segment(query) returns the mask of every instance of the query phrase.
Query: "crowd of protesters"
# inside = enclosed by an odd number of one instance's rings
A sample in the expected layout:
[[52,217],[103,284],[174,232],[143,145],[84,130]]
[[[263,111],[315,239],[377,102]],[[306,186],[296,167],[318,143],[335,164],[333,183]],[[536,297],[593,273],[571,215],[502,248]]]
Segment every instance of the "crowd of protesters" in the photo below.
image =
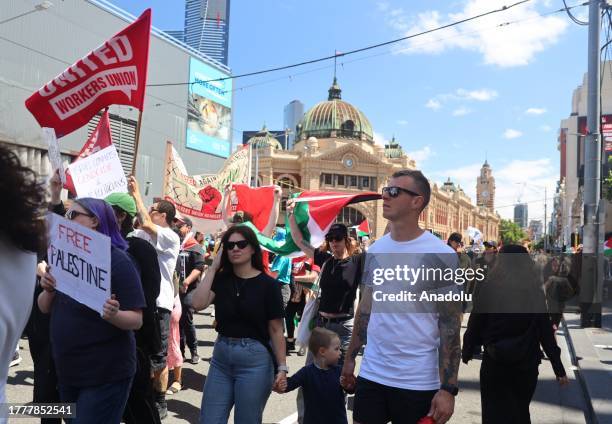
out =
[[[223,216],[228,229],[213,236],[199,233],[189,218],[180,216],[172,203],[160,199],[147,208],[135,177],[128,178],[128,193],[114,193],[105,199],[79,198],[63,203],[58,175],[50,179],[48,210],[111,238],[111,296],[104,305],[102,316],[56,289],[57,281],[46,262],[46,238],[44,215],[45,193],[32,171],[22,166],[12,152],[0,147],[0,187],[11,208],[2,208],[0,235],[0,292],[3,343],[0,373],[0,403],[4,402],[8,369],[24,327],[34,364],[34,401],[42,403],[68,402],[77,404],[75,423],[159,423],[169,414],[166,398],[182,390],[182,365],[187,360],[196,366],[200,361],[193,314],[214,305],[215,330],[218,334],[203,389],[200,423],[226,423],[233,408],[236,423],[260,423],[271,391],[283,393],[299,388],[297,409],[300,423],[347,423],[346,396],[354,393],[353,420],[357,423],[446,423],[452,416],[460,384],[457,377],[460,363],[482,356],[480,379],[483,423],[529,423],[529,408],[544,350],[561,385],[568,383],[554,335],[566,301],[578,291],[572,279],[572,264],[560,258],[537,263],[523,246],[487,242],[481,255],[463,247],[461,234],[453,233],[445,243],[418,225],[419,214],[427,206],[431,191],[429,183],[420,171],[397,171],[382,190],[383,216],[388,222],[388,232],[378,240],[352,238],[347,227],[337,222],[329,227],[322,246],[314,248],[296,223],[293,202],[287,203],[287,229],[275,228],[280,202],[280,189],[275,190],[273,212],[263,233],[282,243],[288,232],[305,257],[295,260],[281,256],[272,257],[260,247],[257,234],[243,222],[251,220],[249,213],[232,214],[228,206],[231,187],[226,190]],[[440,302],[433,313],[380,313],[366,276],[366,255],[424,254],[447,256],[446,268],[482,269],[485,281],[466,281],[463,290],[472,296],[473,302]],[[531,280],[541,282],[539,291],[529,294],[534,306],[529,313],[515,314],[490,308],[507,300],[507,290]],[[301,342],[296,324],[310,302],[316,302],[309,339]],[[285,359],[292,351],[304,356],[306,347],[305,367],[290,375]],[[471,311],[462,347],[460,333],[463,312]],[[358,377],[354,375],[357,355],[364,353]]]

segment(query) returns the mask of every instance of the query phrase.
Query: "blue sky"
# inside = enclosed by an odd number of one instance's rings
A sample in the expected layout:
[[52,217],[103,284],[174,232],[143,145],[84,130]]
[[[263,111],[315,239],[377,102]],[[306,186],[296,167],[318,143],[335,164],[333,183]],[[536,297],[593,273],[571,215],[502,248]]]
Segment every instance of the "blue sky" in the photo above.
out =
[[[344,99],[358,107],[369,117],[379,141],[395,137],[417,161],[417,165],[434,181],[442,182],[449,176],[461,185],[470,196],[475,196],[476,177],[486,155],[497,180],[496,204],[502,217],[512,216],[512,205],[522,191],[522,200],[533,201],[544,197],[541,187],[548,186],[549,206],[559,172],[557,137],[559,122],[570,113],[572,91],[581,83],[586,67],[587,28],[573,24],[564,13],[542,16],[561,7],[562,1],[533,0],[526,4],[493,16],[414,40],[410,43],[386,47],[338,59],[338,77]],[[257,2],[233,0],[230,18],[230,66],[235,74],[302,61],[385,41],[511,4],[514,0],[466,0],[454,1],[430,0],[342,0],[330,1],[266,0]],[[234,93],[234,141],[241,138],[240,131],[258,129],[264,122],[272,129],[282,128],[283,106],[293,99],[301,100],[307,109],[325,98],[333,76],[333,63],[320,63],[297,69],[237,80],[234,87],[246,87]],[[182,29],[185,4],[180,0],[114,0],[115,4],[136,15],[147,7],[153,7],[153,24],[160,29]],[[533,202],[529,208],[530,219],[543,219],[543,202]],[[586,16],[587,7],[573,10],[580,16]],[[510,21],[520,21],[500,28],[496,25]]]

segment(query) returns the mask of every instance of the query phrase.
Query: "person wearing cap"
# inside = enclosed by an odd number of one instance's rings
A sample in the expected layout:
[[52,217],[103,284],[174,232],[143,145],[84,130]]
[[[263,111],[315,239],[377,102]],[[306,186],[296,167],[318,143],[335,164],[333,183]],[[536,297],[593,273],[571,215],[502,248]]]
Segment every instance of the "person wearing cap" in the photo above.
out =
[[180,248],[180,241],[178,236],[171,227],[176,214],[176,208],[171,202],[164,200],[157,200],[148,210],[144,204],[137,180],[133,175],[128,178],[128,191],[134,199],[137,209],[137,216],[140,228],[134,231],[135,236],[146,240],[155,248],[158,258],[159,267],[161,276],[160,293],[156,301],[158,318],[161,337],[161,349],[151,357],[157,401],[157,406],[162,419],[167,416],[167,403],[165,398],[168,384],[168,369],[166,359],[167,355],[171,313],[174,307],[174,290],[173,277]]
[[[304,240],[303,236],[295,220],[294,212],[295,202],[288,202],[287,209],[291,234],[294,241],[307,257],[314,259],[315,264],[321,268],[319,281],[320,299],[318,315],[315,326],[329,329],[337,334],[341,343],[341,354],[338,365],[342,366],[351,338],[353,330],[354,315],[357,305],[357,293],[363,269],[364,254],[354,255],[354,249],[349,238],[347,225],[339,223],[332,224],[325,237],[325,242],[318,250]],[[298,418],[303,416],[302,395],[298,391]],[[305,364],[309,364],[315,359],[309,351]]]
[[121,234],[128,244],[127,252],[133,260],[140,274],[142,287],[145,298],[146,306],[143,310],[143,326],[135,332],[138,367],[124,413],[123,418],[127,424],[144,422],[159,423],[160,419],[158,411],[156,407],[152,381],[150,377],[151,369],[150,356],[157,352],[161,349],[161,338],[159,326],[156,316],[156,300],[159,295],[161,277],[157,255],[154,247],[149,243],[141,238],[128,236],[134,231],[132,223],[137,211],[134,199],[128,193],[112,193],[104,199],[113,209]]
[[197,350],[198,343],[196,335],[196,331],[193,319],[194,310],[191,304],[192,302],[193,291],[197,286],[204,269],[205,265],[204,259],[205,253],[203,249],[193,236],[193,224],[190,218],[183,216],[179,220],[177,224],[178,233],[181,240],[181,246],[178,260],[176,268],[176,272],[179,279],[179,293],[182,310],[183,311],[180,320],[180,348],[184,358],[185,354],[185,346],[189,348],[191,356],[190,362],[195,365],[199,363],[200,359]]
[[490,241],[485,241],[483,244],[485,249],[481,256],[475,260],[475,267],[483,270],[485,277],[494,265],[496,260],[497,254],[497,248],[498,246],[496,241],[492,240]]

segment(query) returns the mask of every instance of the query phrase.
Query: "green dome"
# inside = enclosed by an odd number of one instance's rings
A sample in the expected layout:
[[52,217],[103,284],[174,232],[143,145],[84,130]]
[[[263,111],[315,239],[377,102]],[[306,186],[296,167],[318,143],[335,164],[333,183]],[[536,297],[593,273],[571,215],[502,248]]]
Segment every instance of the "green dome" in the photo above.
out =
[[282,146],[278,140],[268,131],[265,124],[262,129],[252,137],[246,142],[251,145],[255,148],[260,149],[269,146],[271,146],[273,149],[282,150]]
[[336,137],[340,138],[365,139],[369,141],[373,141],[373,132],[371,124],[365,115],[357,108],[341,99],[341,90],[338,85],[335,77],[333,84],[330,88],[328,100],[318,103],[306,113],[302,121],[298,127],[298,139],[306,139],[312,136],[319,138],[326,138],[331,137],[332,130],[336,133]]

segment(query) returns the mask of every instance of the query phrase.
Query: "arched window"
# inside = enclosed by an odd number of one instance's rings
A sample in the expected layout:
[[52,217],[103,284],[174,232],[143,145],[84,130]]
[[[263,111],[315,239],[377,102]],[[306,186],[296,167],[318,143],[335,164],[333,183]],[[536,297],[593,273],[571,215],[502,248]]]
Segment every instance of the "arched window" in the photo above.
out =
[[283,177],[278,180],[277,183],[283,190],[296,188],[295,187],[295,183],[291,179],[287,177]]
[[355,209],[347,206],[342,209],[340,213],[336,219],[336,222],[345,224],[348,227],[355,226],[361,224],[366,218],[362,213]]
[[347,120],[341,124],[341,134],[347,136],[352,136],[354,132],[354,128],[355,126],[354,121],[350,120]]

